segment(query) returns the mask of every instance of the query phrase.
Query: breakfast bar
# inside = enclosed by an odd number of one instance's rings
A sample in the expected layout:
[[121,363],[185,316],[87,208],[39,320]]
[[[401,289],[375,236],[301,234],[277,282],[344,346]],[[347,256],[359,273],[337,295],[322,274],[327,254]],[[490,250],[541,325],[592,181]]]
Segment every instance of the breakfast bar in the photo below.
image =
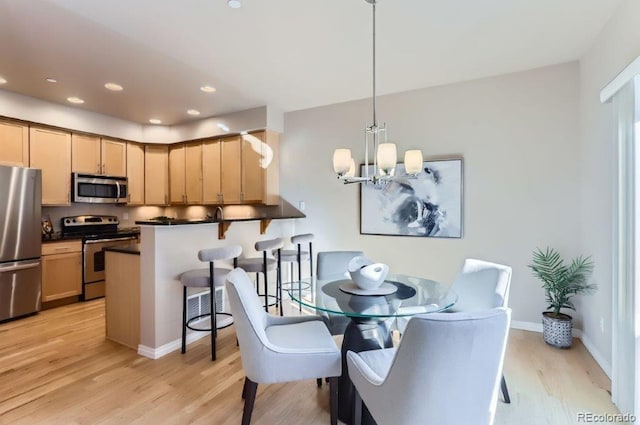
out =
[[[255,255],[254,245],[257,240],[289,236],[295,233],[295,219],[305,217],[302,213],[283,201],[280,205],[253,207],[249,206],[225,207],[225,218],[181,219],[166,219],[138,221],[141,229],[140,264],[140,342],[137,348],[138,354],[155,359],[180,348],[181,341],[182,287],[179,282],[180,274],[188,270],[207,267],[197,259],[197,252],[202,249],[221,247],[233,244],[243,246],[243,256]],[[187,334],[187,344],[206,335],[201,332]],[[225,231],[221,232],[221,225]]]

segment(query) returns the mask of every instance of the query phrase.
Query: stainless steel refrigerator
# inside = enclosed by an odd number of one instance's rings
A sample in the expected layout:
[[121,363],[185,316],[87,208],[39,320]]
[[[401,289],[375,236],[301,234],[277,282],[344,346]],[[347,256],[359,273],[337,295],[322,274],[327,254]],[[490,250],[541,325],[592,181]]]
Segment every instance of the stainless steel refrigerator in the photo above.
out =
[[41,303],[41,170],[19,167],[0,166],[0,321],[31,314],[40,310]]

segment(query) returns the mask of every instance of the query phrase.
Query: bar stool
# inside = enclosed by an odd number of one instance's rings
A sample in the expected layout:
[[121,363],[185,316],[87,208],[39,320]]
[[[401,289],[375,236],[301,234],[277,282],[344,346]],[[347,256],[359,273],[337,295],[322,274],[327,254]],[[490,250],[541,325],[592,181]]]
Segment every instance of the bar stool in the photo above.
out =
[[[180,280],[183,286],[182,338],[182,353],[186,353],[186,330],[188,328],[194,331],[211,331],[211,351],[212,361],[216,359],[216,347],[215,342],[217,335],[217,314],[230,316],[230,313],[216,313],[216,306],[215,287],[224,287],[226,282],[226,278],[231,269],[227,268],[218,268],[214,267],[214,261],[218,261],[236,259],[242,252],[242,247],[237,245],[210,249],[199,250],[198,255],[198,259],[203,262],[209,262],[209,268],[190,270],[185,272],[180,275]],[[187,320],[187,292],[188,288],[209,288],[210,294],[210,313],[199,315],[191,318]],[[208,316],[211,317],[211,328],[196,328],[191,326],[192,322]]]
[[[302,267],[301,262],[308,259],[309,263],[310,276],[313,276],[313,259],[312,242],[314,238],[314,234],[308,233],[310,234],[302,234],[291,236],[291,243],[296,246],[296,250],[281,250],[281,262],[290,262],[289,285],[291,290],[292,288],[294,263],[297,263],[298,271],[298,282],[302,279]],[[309,243],[309,247],[308,251],[302,250],[302,244],[307,242]],[[298,290],[306,289],[311,286],[309,284],[305,287],[299,284],[298,286]],[[301,311],[302,304],[299,302],[299,310]]]
[[[256,251],[262,252],[262,257],[239,258],[234,259],[234,266],[243,269],[246,273],[256,272],[256,289],[259,295],[264,297],[264,308],[268,313],[269,301],[269,297],[275,298],[275,303],[271,304],[279,307],[281,317],[283,314],[282,308],[281,265],[281,260],[280,253],[283,243],[281,238],[272,239],[256,242],[254,246]],[[276,269],[276,295],[269,295],[268,290],[268,272]],[[264,276],[264,294],[259,294],[259,276],[261,272]],[[267,252],[275,253],[275,258],[268,257]]]

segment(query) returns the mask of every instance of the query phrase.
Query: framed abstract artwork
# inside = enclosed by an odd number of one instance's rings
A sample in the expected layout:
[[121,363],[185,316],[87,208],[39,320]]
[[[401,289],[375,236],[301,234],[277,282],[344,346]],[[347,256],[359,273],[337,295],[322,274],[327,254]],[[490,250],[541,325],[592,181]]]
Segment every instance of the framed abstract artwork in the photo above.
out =
[[[362,184],[360,192],[360,234],[452,238],[461,238],[463,225],[463,163],[462,158],[424,162],[421,173],[414,177],[398,177],[391,181],[378,184]],[[404,176],[404,164],[397,164],[395,176]],[[365,167],[361,166],[361,176]],[[373,173],[372,165],[369,173]]]

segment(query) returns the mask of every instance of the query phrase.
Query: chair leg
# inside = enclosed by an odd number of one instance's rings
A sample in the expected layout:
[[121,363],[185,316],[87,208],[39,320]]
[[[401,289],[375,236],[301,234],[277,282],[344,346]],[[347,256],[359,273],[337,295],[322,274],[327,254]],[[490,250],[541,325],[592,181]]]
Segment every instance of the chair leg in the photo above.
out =
[[319,389],[322,385],[322,380],[321,378],[317,378],[317,386]]
[[354,403],[353,418],[352,425],[361,425],[362,423],[362,409],[363,403],[361,398],[357,390],[357,389],[354,388],[355,398]]
[[185,285],[183,288],[183,301],[182,324],[182,341],[181,352],[183,355],[186,351],[186,333],[187,311],[187,288]]
[[243,385],[242,395],[242,399],[245,399],[247,390],[248,378],[245,377],[245,379]]
[[511,403],[509,394],[506,382],[504,375],[502,375],[501,384],[501,388],[503,396],[504,402],[508,404],[510,404]]
[[242,425],[249,425],[251,420],[252,413],[258,384],[254,382],[247,378],[245,378],[246,391],[244,395],[244,408],[242,420]]
[[337,425],[338,409],[338,395],[339,377],[329,377],[330,403],[330,415],[331,425]]

